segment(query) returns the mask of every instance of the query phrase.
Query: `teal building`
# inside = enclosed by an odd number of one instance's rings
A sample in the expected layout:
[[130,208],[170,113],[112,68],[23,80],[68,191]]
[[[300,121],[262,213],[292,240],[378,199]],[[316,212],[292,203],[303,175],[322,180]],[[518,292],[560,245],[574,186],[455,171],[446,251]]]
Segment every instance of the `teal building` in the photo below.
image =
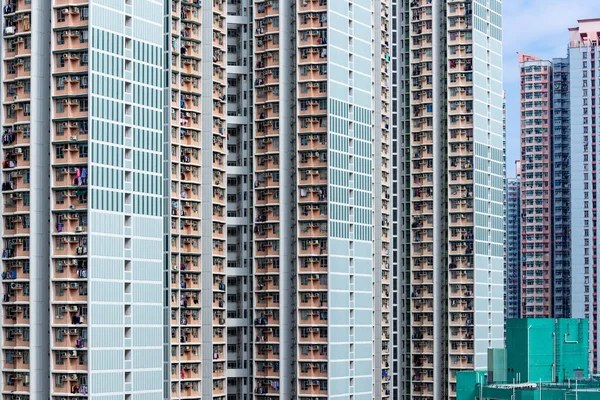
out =
[[488,367],[486,371],[458,372],[457,377],[457,400],[469,400],[572,399],[600,399],[600,380],[591,379],[588,364],[589,341],[588,336],[588,321],[584,319],[508,319],[507,324],[506,349],[488,349]]

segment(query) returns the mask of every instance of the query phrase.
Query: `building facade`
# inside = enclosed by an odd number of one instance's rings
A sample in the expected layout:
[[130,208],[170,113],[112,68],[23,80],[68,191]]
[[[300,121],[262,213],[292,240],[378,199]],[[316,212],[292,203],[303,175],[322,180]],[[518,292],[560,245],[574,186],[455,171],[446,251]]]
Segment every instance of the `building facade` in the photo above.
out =
[[552,174],[553,202],[552,206],[553,242],[553,261],[554,269],[553,274],[554,318],[568,318],[571,314],[571,282],[571,266],[570,185],[570,69],[568,59],[554,58],[552,64],[552,159],[553,170]]
[[410,349],[411,331],[406,319],[411,317],[407,311],[410,306],[410,289],[411,275],[409,254],[411,248],[410,237],[411,215],[411,195],[410,174],[411,150],[409,145],[411,136],[410,121],[406,116],[410,115],[410,97],[405,88],[410,86],[410,63],[402,60],[402,54],[407,55],[410,44],[409,30],[410,26],[403,21],[409,21],[411,9],[401,0],[392,0],[391,15],[392,54],[397,56],[392,57],[392,101],[393,105],[391,113],[392,145],[392,200],[393,214],[392,265],[391,272],[395,296],[392,303],[392,331],[393,339],[392,358],[393,384],[392,395],[395,400],[410,390]]
[[394,164],[398,174],[394,189],[396,210],[408,206],[394,218],[398,241],[407,240],[409,249],[400,243],[394,244],[394,278],[398,285],[399,298],[394,306],[402,315],[393,324],[400,344],[398,350],[399,370],[394,372],[399,380],[398,393],[406,398],[439,399],[456,397],[456,375],[457,371],[486,368],[487,348],[502,344],[504,333],[504,153],[501,33],[502,29],[501,2],[493,0],[486,5],[458,1],[447,4],[440,1],[415,0],[408,3],[397,2],[392,11],[400,28],[396,45],[399,100],[397,118],[392,120],[395,146]]
[[50,114],[50,71],[48,67],[50,61],[49,42],[43,40],[35,33],[39,31],[49,32],[50,24],[48,16],[52,10],[48,2],[15,1],[7,3],[3,10],[3,28],[2,97],[3,101],[2,124],[3,128],[2,149],[2,216],[3,220],[2,289],[3,300],[2,309],[2,398],[12,400],[21,397],[48,397],[50,377],[48,369],[51,362],[48,334],[50,323],[48,312],[50,297],[48,292],[49,280],[49,196],[48,171],[50,164],[49,148]]
[[553,269],[552,188],[552,117],[551,113],[552,99],[552,65],[550,61],[545,61],[531,55],[519,54],[519,62],[521,82],[521,225],[522,260],[521,265],[522,282],[521,287],[522,317],[550,318],[553,314]]
[[78,0],[10,0],[4,8],[3,108],[3,296],[3,398],[9,400],[43,398],[197,399],[202,398],[392,398],[392,280],[391,11],[387,1],[280,1]]
[[570,67],[570,162],[571,250],[571,311],[574,318],[589,318],[591,326],[589,330],[591,347],[590,367],[594,374],[598,372],[597,315],[598,292],[596,279],[598,258],[596,249],[598,228],[597,221],[597,158],[596,153],[598,149],[596,119],[600,107],[595,98],[595,92],[598,85],[598,77],[594,71],[595,65],[598,61],[600,20],[595,20],[581,20],[578,27],[570,29],[570,38],[568,59]]
[[160,251],[162,226],[162,126],[162,6],[151,0],[109,5],[98,1],[66,3],[18,0],[7,2],[3,10],[5,22],[3,73],[4,83],[3,150],[3,277],[3,358],[5,365],[2,376],[3,399],[106,397],[108,393],[130,399],[135,393],[157,399],[162,398],[162,255]]
[[[254,305],[254,393],[259,398],[298,396],[302,398],[389,397],[389,248],[390,244],[389,109],[389,9],[385,2],[370,6],[366,3],[298,1],[292,7],[276,2],[259,2],[254,10],[256,37],[254,44],[254,208],[253,239],[255,284]],[[377,21],[378,30],[371,29],[372,21]]]
[[506,243],[506,315],[507,319],[520,318],[521,314],[521,274],[520,270],[521,262],[521,239],[520,222],[521,218],[520,213],[521,207],[520,196],[521,186],[519,161],[516,164],[517,174],[517,178],[507,178],[506,215],[506,234],[507,238]]

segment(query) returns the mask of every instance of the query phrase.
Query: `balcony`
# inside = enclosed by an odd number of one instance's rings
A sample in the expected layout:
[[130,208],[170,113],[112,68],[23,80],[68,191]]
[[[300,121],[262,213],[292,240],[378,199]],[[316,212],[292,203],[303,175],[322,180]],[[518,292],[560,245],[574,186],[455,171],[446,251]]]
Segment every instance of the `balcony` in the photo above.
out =
[[256,331],[256,336],[255,343],[277,343],[279,342],[279,338],[278,336],[274,336],[273,329],[271,328],[258,328],[257,326]]
[[307,1],[298,2],[300,3],[298,7],[297,8],[298,12],[301,13],[312,11],[323,11],[327,10],[327,0],[305,0]]
[[255,360],[271,360],[275,361],[279,360],[279,351],[275,352],[276,347],[278,351],[279,345],[275,344],[259,344],[255,347],[257,348],[255,355]]
[[[328,392],[326,388],[327,386],[327,380],[321,381],[301,381],[301,387],[299,391],[299,396],[327,396]],[[302,383],[307,382],[309,383]]]
[[4,305],[4,311],[5,311],[3,320],[5,325],[13,326],[14,325],[22,325],[29,324],[29,306],[25,305]]
[[[322,29],[327,28],[327,17],[326,13],[311,13],[308,7],[301,7],[296,10],[299,12],[299,29],[313,29],[320,28]],[[326,8],[323,9],[326,10]]]
[[260,259],[262,260],[257,260],[256,270],[256,274],[279,274],[279,268],[274,266],[273,260],[271,259]]
[[328,378],[327,367],[327,363],[310,363],[300,362],[300,370],[299,379],[303,379],[310,378],[308,379],[317,378]]
[[278,15],[279,13],[279,0],[271,1],[259,0],[255,2],[255,18],[259,19],[271,16]]
[[80,30],[78,29],[73,29],[69,30],[57,31],[55,33],[56,38],[54,51],[57,51],[71,49],[73,50],[78,49],[86,49],[88,46],[88,33],[87,29]]
[[5,372],[4,374],[3,383],[4,383],[3,390],[15,395],[22,393],[27,394],[29,393],[29,381],[30,383],[29,373],[22,372],[22,373]]
[[[300,207],[299,213],[299,220],[308,220],[312,221],[314,220],[327,219],[327,207],[323,205],[308,205]],[[319,179],[319,183],[321,183]],[[311,182],[306,182],[309,183]]]
[[327,47],[308,47],[306,48],[300,48],[297,54],[297,58],[299,65],[323,63],[327,62]]
[[4,342],[5,347],[28,347],[30,343],[29,340],[24,340],[24,333],[27,333],[28,338],[28,332],[29,328],[8,328],[4,330],[6,335]]

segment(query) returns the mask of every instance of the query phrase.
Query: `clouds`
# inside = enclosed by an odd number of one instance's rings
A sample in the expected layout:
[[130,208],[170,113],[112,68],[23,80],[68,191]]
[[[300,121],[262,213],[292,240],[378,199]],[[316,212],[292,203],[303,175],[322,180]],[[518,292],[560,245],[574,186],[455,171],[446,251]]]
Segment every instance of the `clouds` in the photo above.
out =
[[507,168],[508,176],[514,176],[514,161],[520,157],[519,150],[519,125],[520,121],[519,108],[519,73],[516,53],[521,52],[533,54],[543,59],[548,59],[567,56],[567,45],[569,40],[568,28],[577,26],[577,19],[600,17],[600,8],[597,0],[503,0],[503,59],[504,85],[507,92]]

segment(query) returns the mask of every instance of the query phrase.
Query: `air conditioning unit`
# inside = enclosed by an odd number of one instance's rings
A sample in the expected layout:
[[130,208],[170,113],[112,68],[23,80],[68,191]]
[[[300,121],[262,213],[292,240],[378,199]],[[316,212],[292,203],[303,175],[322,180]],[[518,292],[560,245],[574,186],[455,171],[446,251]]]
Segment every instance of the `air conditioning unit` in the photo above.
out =
[[78,225],[75,229],[76,234],[77,233],[79,233],[83,232],[83,227],[79,226]]
[[71,352],[70,350],[70,356],[73,357],[77,357],[77,352],[76,350],[72,350]]

